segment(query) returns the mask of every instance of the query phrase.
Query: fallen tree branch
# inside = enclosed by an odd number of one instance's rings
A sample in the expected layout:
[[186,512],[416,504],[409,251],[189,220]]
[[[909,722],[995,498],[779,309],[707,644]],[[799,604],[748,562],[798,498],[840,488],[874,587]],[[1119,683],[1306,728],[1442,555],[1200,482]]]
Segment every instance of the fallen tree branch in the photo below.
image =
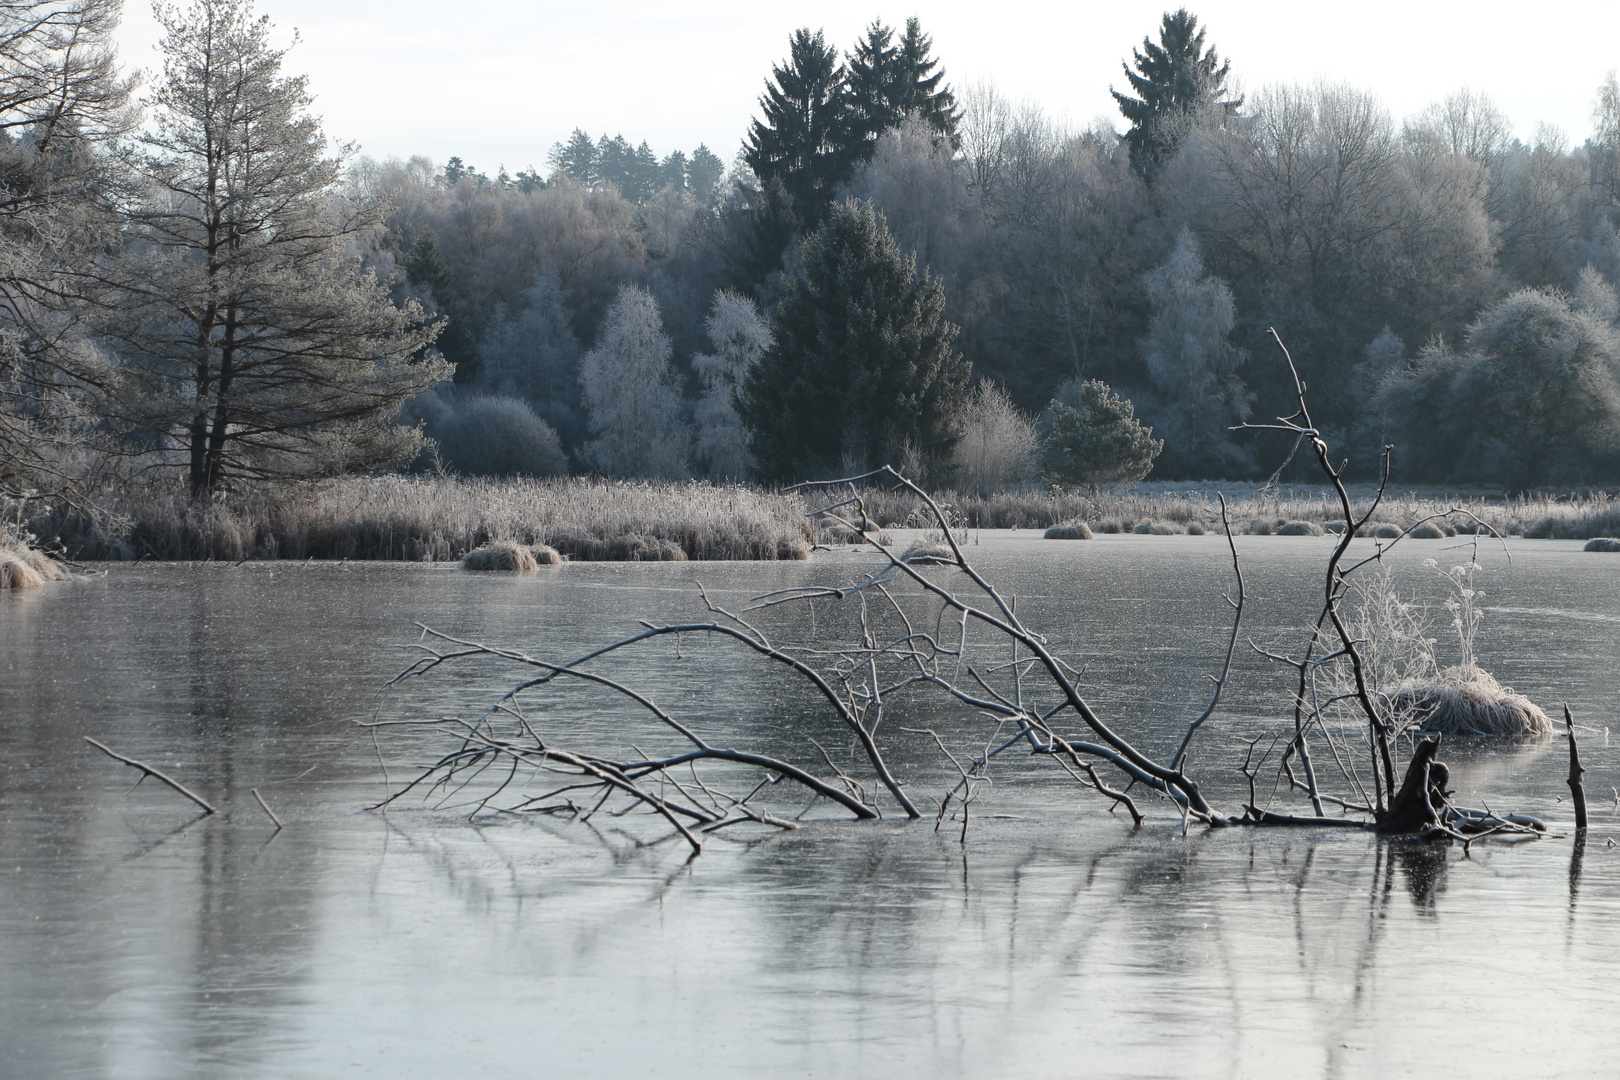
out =
[[212,805],[178,781],[159,771],[135,759],[119,754],[101,742],[89,736],[84,736],[85,741],[119,762],[139,770],[143,773],[143,778],[150,776],[158,780],[184,796],[200,807],[205,814],[213,814],[217,812]]

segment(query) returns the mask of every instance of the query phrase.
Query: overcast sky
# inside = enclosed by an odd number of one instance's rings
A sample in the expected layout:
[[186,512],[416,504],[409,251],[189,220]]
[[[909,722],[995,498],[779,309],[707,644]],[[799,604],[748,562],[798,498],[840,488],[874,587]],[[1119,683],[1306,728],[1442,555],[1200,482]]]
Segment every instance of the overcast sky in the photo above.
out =
[[[1166,2],[1052,3],[1027,0],[893,4],[883,0],[752,3],[699,0],[265,0],[258,7],[288,36],[295,27],[303,39],[288,59],[288,71],[308,73],[329,136],[358,142],[371,157],[426,155],[441,163],[453,154],[486,171],[545,166],[546,151],[575,127],[647,141],[659,155],[705,143],[728,162],[739,146],[771,65],[786,56],[789,33],[799,25],[825,29],[830,41],[846,50],[874,17],[896,25],[917,14],[953,84],[987,79],[1012,99],[1028,98],[1080,126],[1099,116],[1118,123],[1108,87],[1124,84],[1120,63],[1157,26]],[[1488,93],[1528,140],[1539,122],[1554,124],[1575,144],[1590,134],[1594,92],[1609,71],[1620,66],[1620,3],[1615,0],[1508,4],[1370,0],[1352,4],[1207,1],[1190,5],[1245,91],[1276,82],[1343,81],[1375,92],[1399,119],[1465,85]],[[129,0],[121,48],[126,66],[157,69],[157,25],[143,0]]]

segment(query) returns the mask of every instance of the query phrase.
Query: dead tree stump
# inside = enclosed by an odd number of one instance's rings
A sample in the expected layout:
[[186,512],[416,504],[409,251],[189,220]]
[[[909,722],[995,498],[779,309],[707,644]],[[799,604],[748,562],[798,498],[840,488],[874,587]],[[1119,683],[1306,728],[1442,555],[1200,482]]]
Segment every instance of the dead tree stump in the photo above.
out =
[[1439,738],[1418,742],[1402,783],[1387,810],[1377,816],[1377,831],[1382,834],[1403,835],[1417,833],[1444,824],[1445,786],[1449,779],[1449,768],[1436,758],[1440,744]]

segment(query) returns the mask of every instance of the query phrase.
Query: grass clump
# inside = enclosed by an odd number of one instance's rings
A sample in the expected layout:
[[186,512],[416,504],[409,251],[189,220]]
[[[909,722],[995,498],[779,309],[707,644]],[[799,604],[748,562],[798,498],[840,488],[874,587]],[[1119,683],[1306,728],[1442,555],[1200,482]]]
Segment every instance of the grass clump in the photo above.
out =
[[1132,531],[1136,534],[1147,535],[1178,535],[1182,531],[1170,523],[1164,522],[1145,521],[1136,525]]
[[1093,532],[1085,522],[1073,522],[1048,528],[1043,534],[1045,539],[1068,540],[1088,540],[1093,539]]
[[0,526],[0,590],[16,590],[39,587],[47,582],[65,580],[70,576],[66,569],[43,553],[29,546],[30,537],[20,530],[7,526]]
[[1583,550],[1590,552],[1620,552],[1620,539],[1601,537],[1595,537],[1585,545]]
[[1274,529],[1275,535],[1286,536],[1306,536],[1317,537],[1325,534],[1323,527],[1312,521],[1300,519],[1285,521]]
[[911,564],[953,564],[957,563],[956,556],[948,545],[938,533],[915,540],[900,556],[900,561]]
[[464,570],[486,572],[534,572],[539,564],[527,546],[503,540],[492,542],[467,553],[459,562]]
[[1444,670],[1437,678],[1407,680],[1383,697],[1393,715],[1407,718],[1408,725],[1420,733],[1470,737],[1547,736],[1554,730],[1550,717],[1530,699],[1502,685],[1490,674],[1477,666],[1458,666]]

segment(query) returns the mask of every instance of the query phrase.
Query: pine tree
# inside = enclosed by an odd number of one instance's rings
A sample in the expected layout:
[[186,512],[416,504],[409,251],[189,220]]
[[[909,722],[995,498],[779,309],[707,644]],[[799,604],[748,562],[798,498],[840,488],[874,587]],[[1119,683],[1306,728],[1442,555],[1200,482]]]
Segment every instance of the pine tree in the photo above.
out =
[[896,103],[902,114],[915,112],[941,135],[955,143],[960,114],[953,94],[948,86],[943,86],[943,71],[931,55],[932,41],[930,36],[922,33],[918,18],[910,17],[898,48],[901,76],[897,85]]
[[861,160],[868,160],[880,135],[899,126],[908,114],[915,113],[937,133],[955,143],[959,116],[951,90],[943,85],[943,72],[931,55],[932,39],[921,31],[917,18],[908,19],[903,37],[896,43],[892,29],[875,20],[847,59],[846,97],[854,152]]
[[1207,116],[1223,118],[1236,112],[1242,100],[1222,100],[1230,63],[1221,63],[1214,48],[1204,49],[1205,32],[1185,8],[1163,16],[1157,45],[1145,37],[1142,50],[1134,52],[1135,73],[1125,64],[1124,72],[1137,98],[1110,90],[1122,113],[1133,125],[1125,136],[1133,167],[1149,182],[1174,155],[1189,125]]
[[687,167],[687,173],[689,186],[700,205],[706,205],[711,201],[725,172],[724,162],[705,145],[701,143],[693,153]]
[[554,171],[564,173],[577,182],[588,186],[596,184],[600,178],[598,166],[596,145],[585,131],[576,127],[567,142],[554,144],[547,161]]
[[231,476],[306,477],[409,460],[420,446],[420,435],[391,421],[403,402],[450,375],[450,366],[426,352],[435,334],[414,302],[397,308],[374,275],[360,270],[350,251],[381,228],[387,204],[381,199],[339,198],[343,160],[324,156],[326,144],[303,77],[282,76],[284,52],[269,45],[270,23],[243,0],[198,0],[188,9],[159,8],[165,69],[152,98],[156,114],[135,158],[149,195],[127,211],[128,254],[105,270],[106,289],[92,315],[126,378],[118,419],[182,446],[193,495],[213,493]]
[[964,399],[970,367],[952,347],[958,328],[943,318],[944,290],[938,279],[916,269],[915,258],[902,253],[880,215],[867,203],[843,202],[833,209],[825,226],[804,240],[801,275],[789,280],[772,325],[773,344],[749,375],[739,401],[758,475],[766,481],[784,481],[831,473],[846,466],[877,467],[913,450],[933,463],[945,460],[956,439],[956,420]]
[[762,116],[752,121],[744,153],[745,160],[763,185],[779,180],[794,201],[795,214],[806,224],[818,223],[831,201],[835,185],[848,177],[854,161],[844,88],[845,75],[835,49],[826,44],[823,34],[803,28],[792,34],[789,61],[775,66],[764,96],[759,99]]
[[[1132,402],[1117,395],[1100,380],[1086,380],[1075,387],[1073,379],[1048,406],[1050,417],[1049,456],[1050,470],[1056,480],[1088,485],[1094,491],[1101,485],[1136,482],[1152,471],[1154,460],[1163,449],[1163,441],[1152,439],[1152,430],[1135,420]],[[1064,398],[1074,399],[1073,404],[1065,403]]]

